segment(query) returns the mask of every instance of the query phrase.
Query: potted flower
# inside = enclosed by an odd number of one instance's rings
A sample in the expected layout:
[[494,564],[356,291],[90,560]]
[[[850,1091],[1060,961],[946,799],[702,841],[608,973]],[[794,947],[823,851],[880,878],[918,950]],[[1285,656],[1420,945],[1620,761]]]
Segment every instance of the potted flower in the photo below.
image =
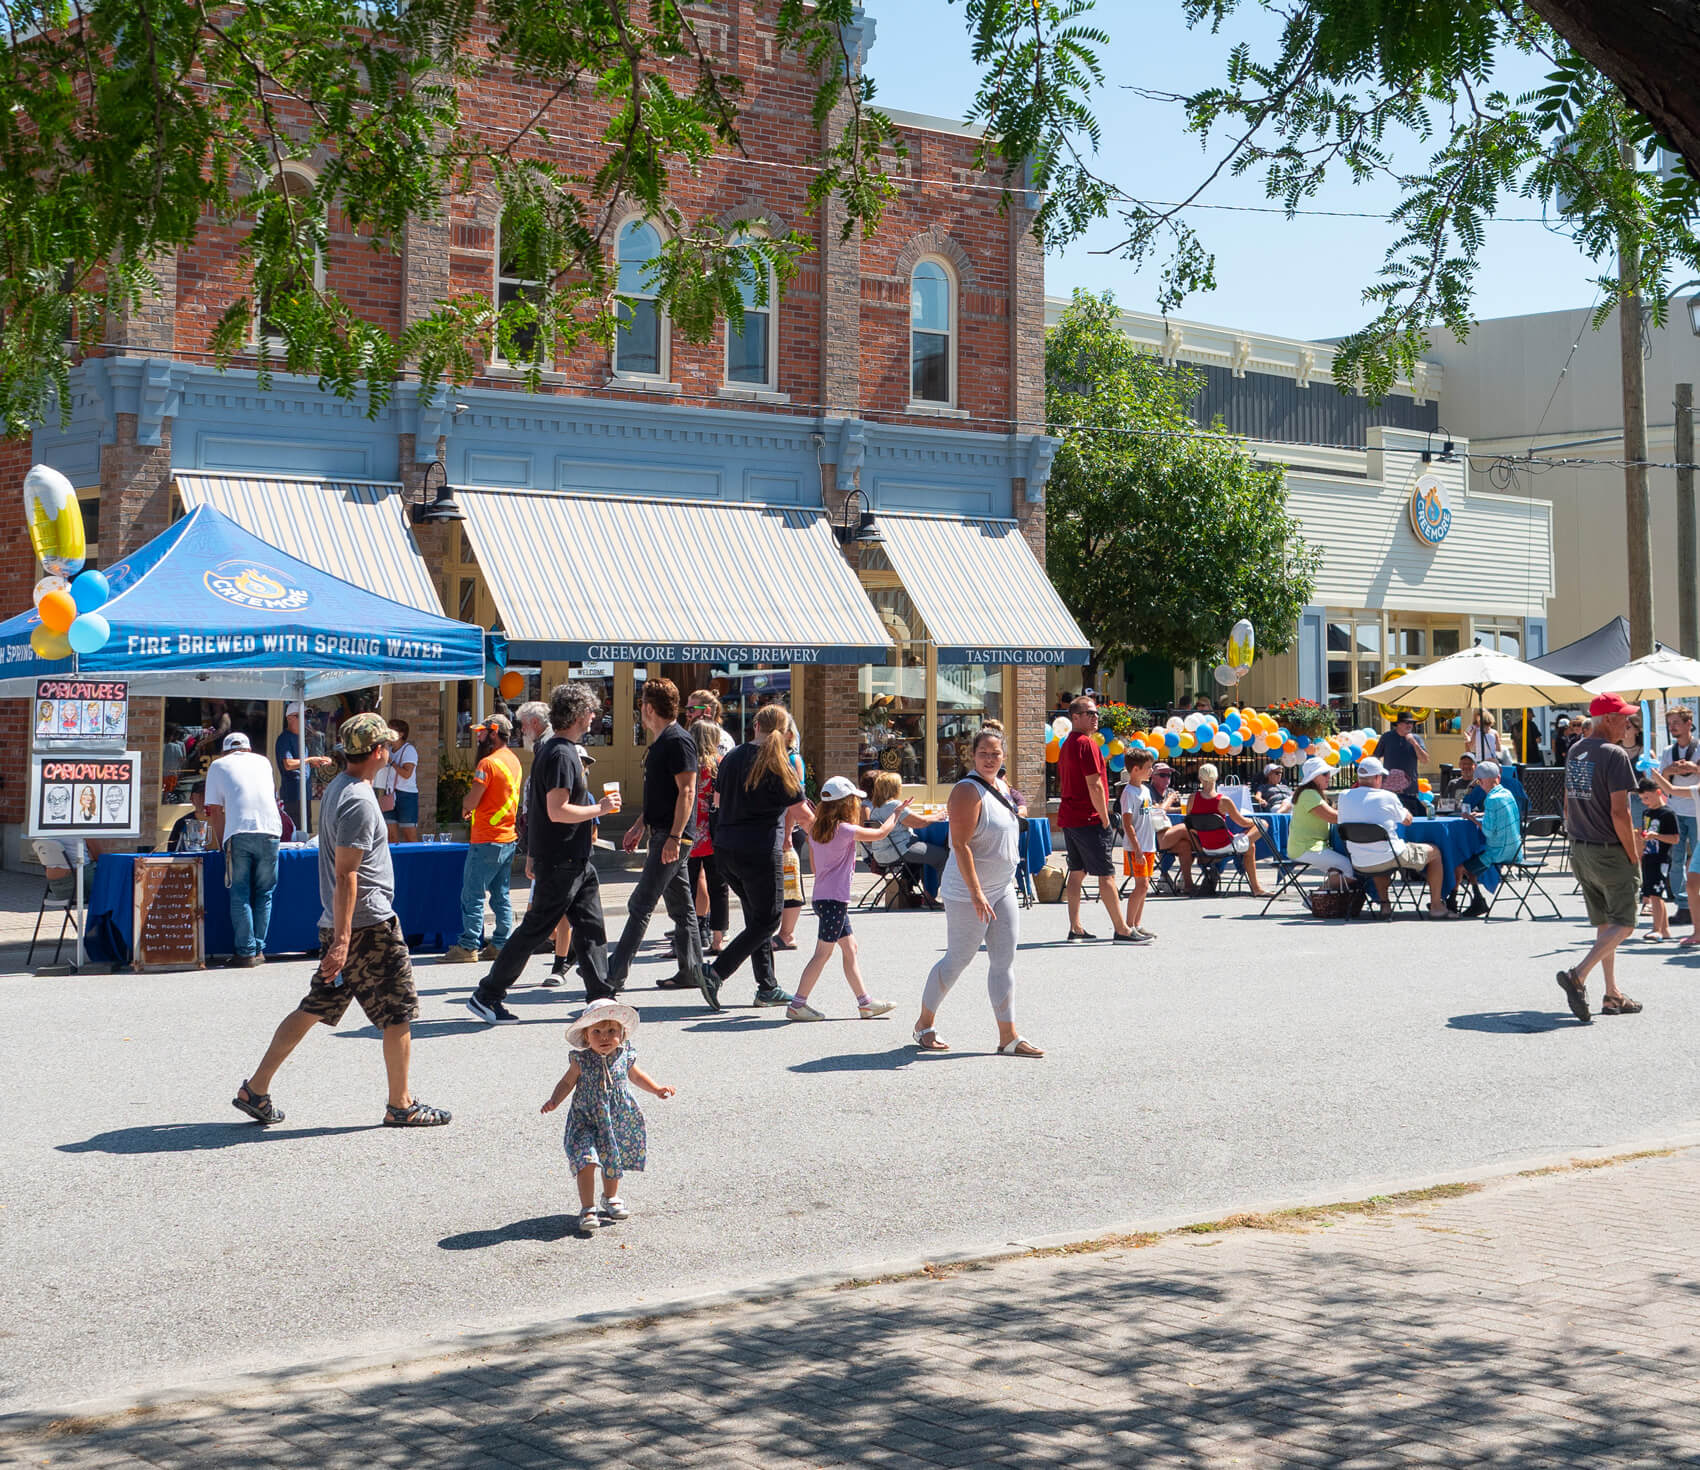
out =
[[1328,708],[1312,700],[1301,698],[1293,698],[1268,705],[1265,711],[1292,734],[1315,738],[1335,733],[1337,727],[1333,714]]

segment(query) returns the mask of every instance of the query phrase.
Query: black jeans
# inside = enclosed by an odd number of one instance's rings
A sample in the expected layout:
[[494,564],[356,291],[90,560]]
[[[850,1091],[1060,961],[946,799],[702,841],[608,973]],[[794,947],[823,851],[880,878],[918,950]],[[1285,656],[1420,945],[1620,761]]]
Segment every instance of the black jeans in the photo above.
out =
[[714,853],[701,857],[693,855],[689,860],[689,871],[693,894],[700,874],[706,884],[709,904],[708,920],[711,932],[725,932],[729,921],[729,886]]
[[758,986],[764,989],[776,988],[771,940],[779,927],[783,910],[783,876],[780,851],[752,853],[718,849],[715,858],[742,907],[743,928],[729,940],[712,967],[723,981],[733,975],[747,957],[750,961]]
[[610,983],[606,936],[596,868],[588,862],[539,871],[533,882],[529,910],[505,943],[492,968],[476,990],[480,1000],[500,1003],[542,940],[549,938],[563,917],[570,918],[573,929],[572,951],[585,986],[587,1002],[614,995],[616,987]]
[[661,858],[666,834],[651,831],[644,867],[628,902],[628,919],[609,963],[609,983],[617,990],[624,985],[658,900],[663,902],[674,926],[672,940],[679,973],[694,982],[702,961],[700,933],[696,923],[693,888],[684,854],[669,863]]

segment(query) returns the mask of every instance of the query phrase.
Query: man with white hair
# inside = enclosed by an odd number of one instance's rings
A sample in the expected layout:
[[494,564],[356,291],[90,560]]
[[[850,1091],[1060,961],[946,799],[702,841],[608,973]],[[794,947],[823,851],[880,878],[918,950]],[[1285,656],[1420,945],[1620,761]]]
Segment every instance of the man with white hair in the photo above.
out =
[[549,736],[549,706],[541,700],[533,700],[522,704],[515,713],[516,727],[522,737],[522,742],[533,749]]
[[1342,794],[1337,807],[1341,829],[1356,824],[1379,826],[1386,835],[1373,841],[1355,840],[1347,833],[1347,851],[1356,872],[1373,880],[1385,916],[1390,918],[1389,875],[1396,869],[1424,872],[1429,887],[1429,917],[1446,920],[1458,917],[1446,906],[1443,893],[1443,865],[1440,850],[1425,843],[1405,843],[1399,829],[1412,821],[1412,815],[1393,793],[1382,789],[1387,769],[1377,757],[1365,756],[1357,763],[1357,785]]
[[1479,881],[1492,872],[1496,885],[1502,864],[1522,861],[1521,815],[1516,800],[1500,782],[1500,766],[1495,761],[1485,760],[1476,764],[1475,785],[1484,794],[1481,806],[1468,814],[1479,821],[1485,848],[1455,869],[1455,883],[1470,883],[1474,895],[1465,917],[1485,917],[1490,909]]

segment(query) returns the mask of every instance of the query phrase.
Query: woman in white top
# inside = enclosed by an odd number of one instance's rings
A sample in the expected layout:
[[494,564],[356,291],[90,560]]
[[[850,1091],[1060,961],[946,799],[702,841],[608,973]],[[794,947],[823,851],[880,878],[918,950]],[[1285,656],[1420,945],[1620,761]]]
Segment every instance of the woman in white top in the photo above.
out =
[[1005,761],[1002,732],[982,728],[974,738],[971,774],[954,786],[947,804],[951,848],[938,893],[946,914],[947,950],[928,975],[912,1040],[922,1051],[948,1051],[934,1027],[938,1007],[984,942],[989,958],[988,989],[998,1028],[1000,1054],[1039,1058],[1043,1051],[1019,1035],[1012,1020],[1013,963],[1019,936],[1019,908],[1015,881],[1020,855],[1019,819],[1007,785],[998,774]]
[[1493,716],[1484,710],[1477,710],[1467,735],[1466,745],[1468,752],[1479,763],[1484,760],[1499,761],[1501,747]]
[[418,842],[420,826],[419,810],[418,752],[410,740],[410,726],[404,718],[390,718],[389,723],[401,737],[393,743],[390,765],[394,772],[393,809],[386,813],[389,841]]

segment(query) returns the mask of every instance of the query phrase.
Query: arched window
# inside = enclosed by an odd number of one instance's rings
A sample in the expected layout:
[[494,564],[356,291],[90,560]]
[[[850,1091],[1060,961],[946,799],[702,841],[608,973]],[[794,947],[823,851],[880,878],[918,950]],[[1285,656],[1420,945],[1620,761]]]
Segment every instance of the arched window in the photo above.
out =
[[[324,264],[322,256],[315,249],[310,277],[298,269],[283,286],[260,292],[255,315],[255,336],[265,338],[268,348],[280,349],[285,345],[281,328],[273,319],[273,303],[301,289],[322,289],[324,284]],[[304,165],[285,163],[267,190],[289,200],[304,200],[310,195],[316,181],[314,176]]]
[[[522,298],[538,299],[543,293],[543,267],[537,242],[527,238],[515,222],[511,211],[505,211],[497,227],[495,257],[496,262],[495,297],[498,310],[514,300]],[[538,326],[530,325],[517,329],[513,345],[518,361],[529,362],[538,334]],[[499,342],[492,341],[492,361],[504,362]]]
[[911,401],[951,405],[954,391],[953,280],[947,268],[937,260],[924,259],[915,266],[911,279]]
[[652,265],[661,252],[661,238],[657,229],[645,220],[631,220],[620,229],[617,248],[617,315],[620,330],[615,334],[614,371],[623,375],[664,378],[666,370],[666,338],[664,314],[656,297]]
[[[776,285],[772,270],[764,259],[753,253],[745,253],[741,286],[743,322],[741,329],[727,322],[727,348],[726,377],[729,384],[769,391],[776,387]],[[765,290],[758,293],[758,282],[765,282]]]

